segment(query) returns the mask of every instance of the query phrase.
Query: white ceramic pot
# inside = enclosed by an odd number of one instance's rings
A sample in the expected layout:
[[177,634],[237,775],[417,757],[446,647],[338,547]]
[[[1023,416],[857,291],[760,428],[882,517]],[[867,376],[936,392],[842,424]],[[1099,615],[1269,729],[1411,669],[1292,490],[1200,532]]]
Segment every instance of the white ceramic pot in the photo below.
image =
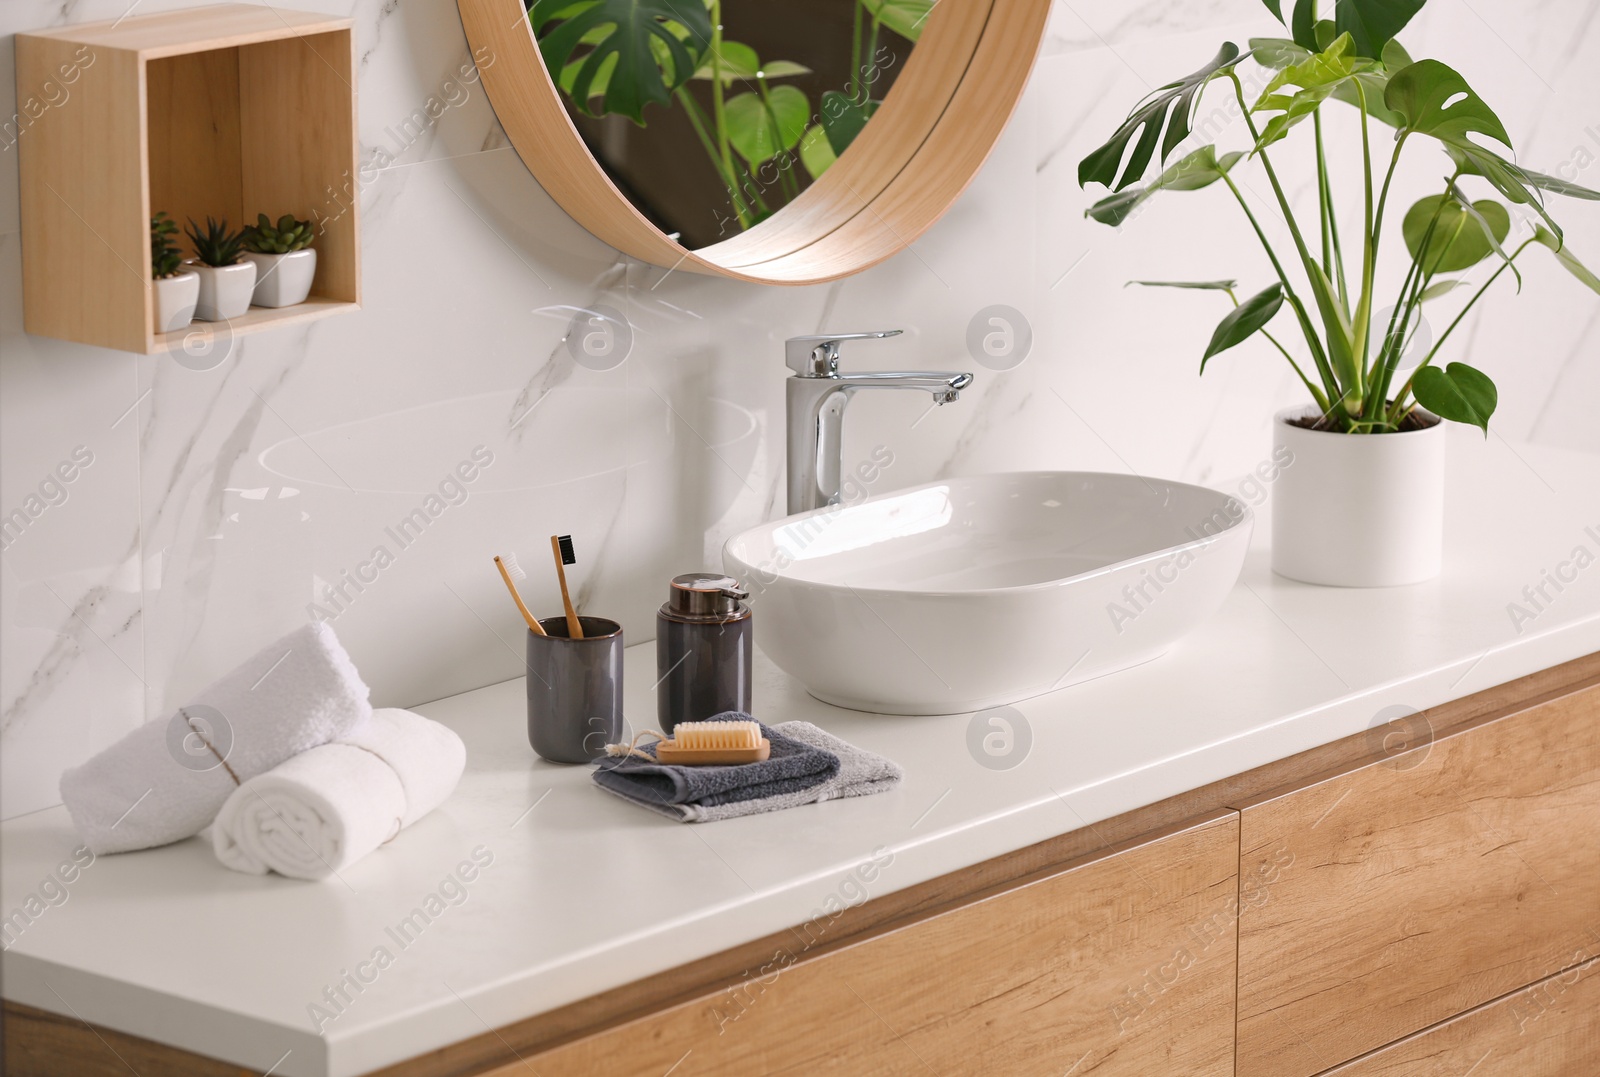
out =
[[204,321],[218,321],[243,315],[249,308],[256,278],[256,266],[253,262],[245,261],[228,266],[216,267],[186,262],[199,275],[199,290],[195,318]]
[[1417,411],[1433,424],[1421,430],[1372,435],[1356,435],[1310,430],[1291,421],[1319,414],[1313,406],[1285,409],[1274,417],[1274,456],[1285,462],[1272,490],[1272,568],[1281,575],[1309,583],[1351,587],[1395,586],[1428,580],[1440,574],[1442,554],[1445,463],[1445,425],[1434,416]]
[[295,305],[305,301],[310,292],[316,269],[317,252],[310,248],[281,254],[246,252],[244,257],[257,266],[257,275],[251,302],[257,306],[275,308]]
[[164,333],[182,329],[190,324],[195,314],[200,286],[199,274],[189,270],[182,270],[173,276],[155,279],[155,331]]

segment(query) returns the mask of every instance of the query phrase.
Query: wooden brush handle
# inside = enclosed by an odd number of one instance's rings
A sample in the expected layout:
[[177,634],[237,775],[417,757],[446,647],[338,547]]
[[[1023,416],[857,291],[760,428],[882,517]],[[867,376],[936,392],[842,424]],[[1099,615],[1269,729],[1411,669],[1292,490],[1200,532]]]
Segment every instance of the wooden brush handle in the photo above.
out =
[[767,760],[770,756],[770,741],[763,737],[758,748],[719,749],[690,749],[680,748],[671,740],[656,745],[656,761],[666,765],[696,766],[701,765],[736,765]]
[[564,561],[560,549],[559,536],[551,535],[551,544],[570,639],[584,639],[581,624],[570,597],[564,570]]
[[498,555],[494,557],[494,562],[519,611],[525,620],[530,630],[537,634],[542,636],[547,634],[525,605],[508,571]]

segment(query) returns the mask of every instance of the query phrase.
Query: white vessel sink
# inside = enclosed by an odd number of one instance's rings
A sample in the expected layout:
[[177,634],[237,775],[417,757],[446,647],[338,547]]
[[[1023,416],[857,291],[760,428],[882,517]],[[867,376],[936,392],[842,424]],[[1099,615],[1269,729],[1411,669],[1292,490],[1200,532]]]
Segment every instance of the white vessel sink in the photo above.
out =
[[1227,495],[1191,485],[1103,472],[999,473],[938,482],[770,522],[737,535],[724,548],[725,569],[749,586],[759,644],[774,661],[823,701],[860,710],[900,714],[939,714],[972,711],[1020,700],[1154,659],[1215,612],[1239,577],[1253,524],[1250,508]]

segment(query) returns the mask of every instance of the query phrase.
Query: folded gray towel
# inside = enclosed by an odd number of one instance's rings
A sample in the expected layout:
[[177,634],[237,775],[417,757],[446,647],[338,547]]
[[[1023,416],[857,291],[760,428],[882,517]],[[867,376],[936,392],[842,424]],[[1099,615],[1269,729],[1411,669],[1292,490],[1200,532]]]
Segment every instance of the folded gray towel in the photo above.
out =
[[[781,810],[802,805],[887,791],[898,785],[904,775],[901,768],[888,759],[856,747],[807,722],[794,721],[781,724],[766,732],[769,738],[774,734],[836,757],[840,765],[836,773],[809,787],[755,798],[710,804],[695,801],[674,803],[641,799],[630,794],[631,790],[601,781],[601,787],[635,803],[682,822],[704,822]],[[676,769],[711,769],[707,768],[671,768]]]
[[[635,757],[601,759],[593,778],[599,785],[630,799],[651,805],[695,803],[708,806],[802,791],[833,777],[839,771],[839,759],[828,752],[790,738],[763,725],[760,732],[770,743],[770,758],[761,762],[724,766],[684,766],[645,762]],[[724,712],[707,721],[751,721],[751,716],[740,712]],[[656,746],[650,743],[639,750],[654,756]]]

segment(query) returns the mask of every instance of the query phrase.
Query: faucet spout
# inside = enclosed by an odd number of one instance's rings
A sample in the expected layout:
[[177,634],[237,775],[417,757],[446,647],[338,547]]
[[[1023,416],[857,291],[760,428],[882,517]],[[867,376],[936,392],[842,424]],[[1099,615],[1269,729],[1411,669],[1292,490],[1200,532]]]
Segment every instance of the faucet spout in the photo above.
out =
[[952,402],[959,398],[960,391],[970,386],[973,381],[972,373],[936,372],[865,372],[850,374],[841,374],[832,379],[841,389],[851,390],[869,388],[890,388],[924,390],[930,392],[939,404]]
[[930,392],[937,406],[955,401],[974,380],[970,372],[873,372],[841,373],[838,369],[838,341],[846,339],[861,339],[897,335],[893,332],[798,338],[789,342],[785,354],[796,375],[787,379],[787,445],[788,513],[793,514],[841,502],[841,450],[843,413],[854,392],[863,389],[906,389]]

